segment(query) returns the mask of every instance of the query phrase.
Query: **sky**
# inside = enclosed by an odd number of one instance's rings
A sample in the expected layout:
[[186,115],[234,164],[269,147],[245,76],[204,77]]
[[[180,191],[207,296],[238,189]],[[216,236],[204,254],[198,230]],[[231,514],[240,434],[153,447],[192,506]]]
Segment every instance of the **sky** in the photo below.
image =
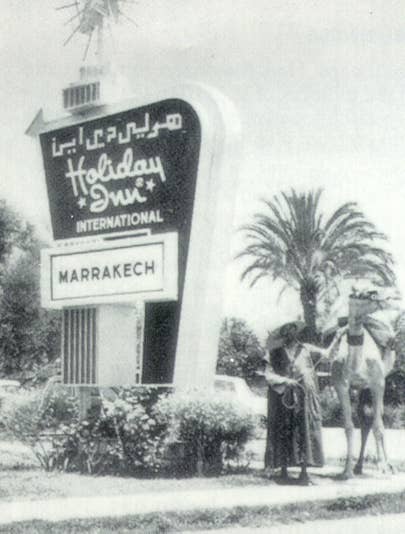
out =
[[[327,214],[346,201],[356,201],[368,218],[389,237],[389,247],[394,255],[400,288],[405,295],[405,252],[403,233],[405,187],[405,1],[315,0],[140,0],[123,4],[125,13],[137,23],[126,21],[105,42],[114,64],[127,80],[135,95],[147,95],[150,88],[163,88],[191,81],[212,85],[228,96],[236,106],[242,126],[240,169],[237,178],[233,237],[230,259],[243,247],[242,234],[236,229],[252,220],[253,213],[262,210],[261,198],[270,199],[281,191],[323,188],[322,207]],[[57,117],[62,87],[76,80],[85,47],[85,37],[78,34],[64,48],[63,43],[74,28],[74,23],[65,24],[75,11],[55,8],[72,2],[68,0],[20,0],[3,3],[0,25],[0,60],[3,69],[0,104],[2,127],[0,131],[0,197],[4,198],[45,235],[50,235],[47,199],[38,141],[23,134],[38,111],[42,107],[46,118]],[[253,288],[240,281],[242,263],[229,259],[223,314],[245,318],[261,338],[270,329],[299,315],[300,307],[296,296],[292,292],[277,300],[281,285],[264,278]]]

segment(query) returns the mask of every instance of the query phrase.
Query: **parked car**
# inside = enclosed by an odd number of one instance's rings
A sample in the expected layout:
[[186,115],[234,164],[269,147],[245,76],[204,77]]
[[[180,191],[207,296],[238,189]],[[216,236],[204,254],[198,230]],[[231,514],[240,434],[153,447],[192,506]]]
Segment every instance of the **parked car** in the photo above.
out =
[[15,393],[20,387],[20,382],[16,380],[6,379],[0,379],[0,407],[4,398],[5,398],[9,395]]
[[9,393],[13,393],[17,391],[20,387],[20,382],[16,380],[6,379],[0,379],[0,397],[4,392],[5,394]]
[[265,397],[261,397],[252,392],[245,380],[239,377],[235,377],[224,375],[216,375],[214,383],[215,392],[216,391],[229,396],[231,399],[253,411],[254,414],[261,417],[267,417],[267,400]]

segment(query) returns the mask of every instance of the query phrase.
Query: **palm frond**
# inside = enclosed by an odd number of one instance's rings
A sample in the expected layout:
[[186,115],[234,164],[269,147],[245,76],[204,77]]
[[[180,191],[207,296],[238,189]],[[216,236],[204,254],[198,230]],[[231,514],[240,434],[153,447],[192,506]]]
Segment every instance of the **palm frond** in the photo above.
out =
[[367,219],[356,203],[348,202],[339,207],[329,218],[325,219],[320,211],[321,189],[312,190],[303,194],[292,189],[288,192],[282,192],[269,200],[261,199],[266,210],[254,214],[252,223],[242,226],[247,244],[236,257],[251,259],[242,274],[242,280],[249,278],[251,286],[266,275],[275,280],[282,279],[285,284],[279,296],[284,293],[287,287],[292,287],[303,293],[313,295],[312,300],[327,298],[328,291],[336,292],[342,278],[369,278],[380,284],[390,285],[395,283],[392,255],[379,244],[386,240],[386,236],[377,230],[374,224]]

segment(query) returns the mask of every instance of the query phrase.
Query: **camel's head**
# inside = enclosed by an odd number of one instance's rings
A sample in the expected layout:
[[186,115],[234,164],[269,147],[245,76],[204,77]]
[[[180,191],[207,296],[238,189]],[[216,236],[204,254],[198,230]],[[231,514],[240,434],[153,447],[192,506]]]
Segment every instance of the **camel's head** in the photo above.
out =
[[353,289],[349,297],[349,312],[355,313],[358,316],[363,316],[371,314],[379,310],[384,310],[397,307],[400,297],[398,290],[392,287],[375,287],[365,291],[360,291]]

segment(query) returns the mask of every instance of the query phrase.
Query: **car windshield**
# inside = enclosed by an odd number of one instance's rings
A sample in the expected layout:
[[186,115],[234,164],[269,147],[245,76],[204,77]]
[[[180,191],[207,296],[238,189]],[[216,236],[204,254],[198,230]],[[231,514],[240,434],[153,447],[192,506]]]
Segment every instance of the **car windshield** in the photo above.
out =
[[239,386],[241,393],[245,394],[246,395],[251,395],[252,393],[251,389],[249,387],[246,383],[247,382],[241,381]]

